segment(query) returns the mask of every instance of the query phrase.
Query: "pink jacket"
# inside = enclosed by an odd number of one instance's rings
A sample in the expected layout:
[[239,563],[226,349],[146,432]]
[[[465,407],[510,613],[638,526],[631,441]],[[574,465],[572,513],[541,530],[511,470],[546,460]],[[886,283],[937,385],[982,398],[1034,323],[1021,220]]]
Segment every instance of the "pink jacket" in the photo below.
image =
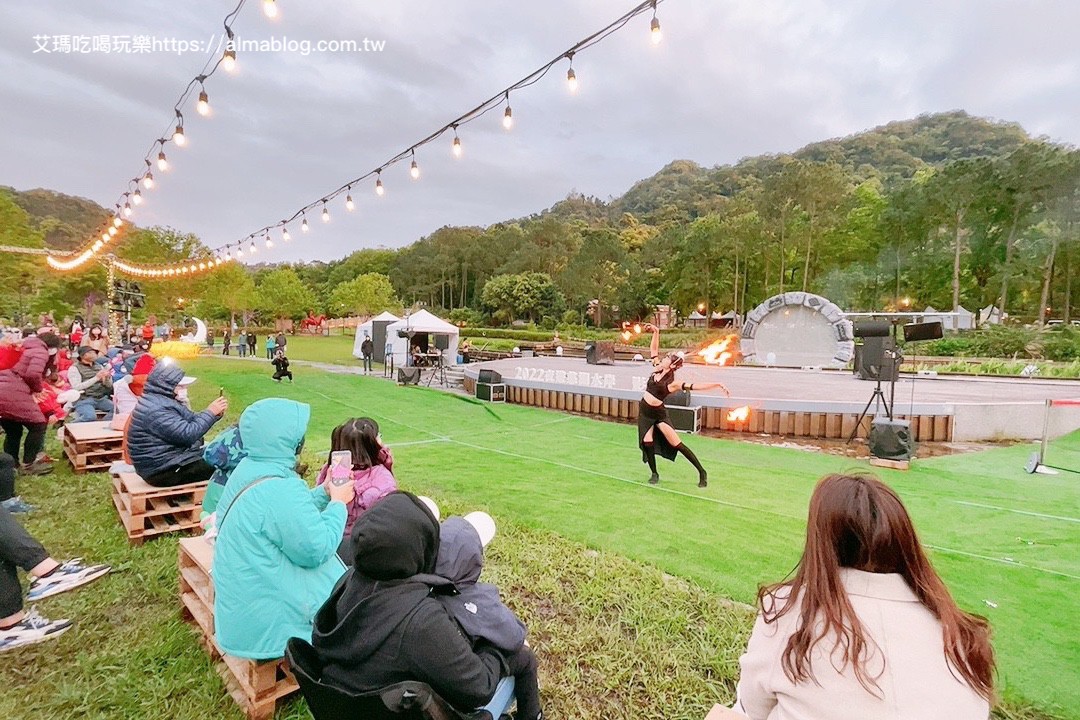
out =
[[[398,489],[395,478],[392,473],[393,458],[389,448],[383,447],[380,451],[378,459],[379,463],[373,467],[352,472],[355,489],[355,497],[348,507],[347,520],[344,531],[344,537],[349,537],[356,520],[377,501]],[[328,465],[324,465],[320,471],[316,485],[322,485],[327,479]]]

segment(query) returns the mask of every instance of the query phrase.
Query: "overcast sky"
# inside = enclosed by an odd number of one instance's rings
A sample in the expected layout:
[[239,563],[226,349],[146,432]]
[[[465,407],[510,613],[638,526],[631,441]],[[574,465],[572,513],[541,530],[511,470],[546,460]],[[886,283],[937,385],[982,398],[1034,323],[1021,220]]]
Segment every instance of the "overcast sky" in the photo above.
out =
[[[423,179],[411,181],[407,162],[383,173],[387,195],[376,199],[371,183],[354,189],[357,211],[347,215],[341,199],[332,208],[328,226],[311,216],[312,233],[258,255],[258,259],[335,259],[359,248],[405,245],[444,225],[482,225],[543,210],[572,190],[605,198],[618,195],[677,157],[711,166],[766,152],[779,152],[926,112],[964,109],[972,114],[1019,122],[1031,133],[1080,145],[1080,52],[1075,41],[1080,2],[1065,0],[665,0],[659,7],[664,42],[651,46],[646,15],[573,61],[581,89],[569,96],[563,64],[538,84],[511,96],[515,126],[507,133],[497,111],[461,130],[464,158],[453,159],[448,138],[418,152]],[[240,39],[386,41],[382,53],[240,53],[237,74],[218,73],[206,83],[214,116],[206,120],[186,107],[188,148],[166,147],[172,165],[134,218],[141,225],[161,224],[196,233],[211,247],[234,242],[366,172],[630,9],[637,0],[400,0],[390,3],[320,0],[277,0],[281,15],[274,22],[263,16],[260,0],[249,0],[233,26]],[[201,70],[207,53],[35,53],[35,36],[149,36],[207,41],[234,5],[234,0],[35,0],[0,5],[0,183],[23,189],[45,187],[111,206],[141,165],[146,150],[169,124],[172,105],[186,82]]]

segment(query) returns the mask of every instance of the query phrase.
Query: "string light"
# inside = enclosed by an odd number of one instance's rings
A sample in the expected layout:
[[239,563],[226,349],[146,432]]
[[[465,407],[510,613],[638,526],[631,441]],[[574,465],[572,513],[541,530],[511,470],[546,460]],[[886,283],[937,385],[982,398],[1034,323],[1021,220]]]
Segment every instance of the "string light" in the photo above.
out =
[[309,232],[309,227],[308,222],[305,215],[302,220],[301,229],[303,233],[305,233]]
[[287,227],[283,227],[282,238],[283,242],[288,242],[291,240],[291,236]]
[[204,87],[200,92],[196,106],[197,111],[200,115],[205,116],[209,115],[210,109],[208,95]]
[[265,15],[269,18],[276,18],[278,14],[278,9],[274,0],[263,0],[263,10]]
[[125,202],[123,210],[125,217],[130,217],[133,211],[129,202]]
[[268,249],[273,247],[275,245],[274,244],[271,238],[268,233],[267,233],[265,237],[265,244]]
[[509,94],[507,91],[506,96],[506,106],[502,122],[504,128],[508,130],[512,128],[513,124],[513,116],[511,107],[509,104]]
[[321,215],[323,223],[330,223],[330,216],[327,205],[324,200],[323,204],[322,211]]
[[662,35],[659,21],[656,15],[657,10],[656,5],[656,0],[653,0],[652,4],[653,14],[650,26],[651,40],[653,45],[659,45],[662,39]]
[[137,188],[132,195],[131,200],[134,205],[141,205],[142,201],[141,191]]
[[578,81],[572,65],[573,61],[573,53],[568,53],[567,57],[570,63],[567,73],[567,79],[568,89],[571,94],[577,93],[578,87]]
[[252,240],[249,247],[249,255],[253,255],[257,253],[257,247],[254,240],[252,238]]
[[377,177],[375,187],[375,191],[378,196],[383,196],[385,191],[383,185],[381,178],[381,168],[376,171]]
[[158,154],[157,161],[157,165],[160,171],[166,171],[168,168],[168,164],[167,159],[162,146],[162,150]]
[[108,232],[110,236],[115,236],[118,232],[117,228],[115,226],[111,226],[108,228]]
[[[345,203],[346,209],[351,212],[355,210],[355,204],[352,197],[351,192],[347,195]],[[350,188],[351,191],[351,185]]]
[[226,31],[228,40],[227,45],[222,58],[222,66],[226,72],[233,73],[237,66],[234,34],[229,26],[226,24]]
[[420,170],[418,166],[417,162],[415,158],[415,151],[413,151],[413,158],[410,167],[410,174],[413,180],[418,180],[420,177]]
[[179,110],[176,111],[177,120],[177,124],[173,134],[172,141],[179,147],[184,147],[186,144],[186,137],[184,133],[183,122],[183,117]]
[[119,216],[115,216],[112,221],[114,226],[114,227],[119,228],[123,225],[123,221]]
[[454,133],[454,137],[452,145],[452,154],[457,158],[461,158],[463,151],[461,141],[457,133],[457,126],[455,123],[453,126]]

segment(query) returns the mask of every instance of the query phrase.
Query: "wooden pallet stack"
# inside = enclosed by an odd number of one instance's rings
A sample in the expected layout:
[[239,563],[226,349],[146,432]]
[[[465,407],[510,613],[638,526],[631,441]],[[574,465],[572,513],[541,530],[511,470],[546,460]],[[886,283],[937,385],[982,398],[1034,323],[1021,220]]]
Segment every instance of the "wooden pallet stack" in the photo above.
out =
[[123,432],[111,429],[109,421],[74,423],[65,425],[63,429],[63,443],[64,451],[76,474],[108,470],[113,463],[122,459]]
[[185,618],[198,629],[201,643],[210,656],[229,693],[244,711],[249,720],[270,720],[273,716],[277,701],[298,691],[299,687],[290,672],[284,659],[255,661],[238,658],[224,654],[217,644],[214,632],[214,591],[212,573],[213,548],[204,537],[180,539],[179,547],[180,592]]
[[112,493],[113,501],[131,544],[140,545],[148,538],[163,534],[200,528],[199,515],[208,482],[195,483],[167,488],[160,488],[149,485],[136,473],[120,473],[112,475]]

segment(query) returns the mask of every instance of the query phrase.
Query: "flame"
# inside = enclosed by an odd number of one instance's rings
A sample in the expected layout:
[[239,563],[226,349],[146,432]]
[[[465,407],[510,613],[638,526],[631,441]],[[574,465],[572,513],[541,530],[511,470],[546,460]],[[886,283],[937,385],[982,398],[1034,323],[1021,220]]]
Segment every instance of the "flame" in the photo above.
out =
[[731,334],[713,342],[697,352],[698,356],[702,357],[706,364],[719,365],[726,365],[730,364],[734,357],[737,347],[734,345],[739,341],[739,336],[735,334]]
[[728,422],[744,422],[748,419],[750,412],[750,406],[743,406],[733,410],[727,414],[727,418]]
[[630,341],[632,337],[631,333],[628,331],[623,331],[621,334],[621,338],[622,338],[624,342],[630,342]]

